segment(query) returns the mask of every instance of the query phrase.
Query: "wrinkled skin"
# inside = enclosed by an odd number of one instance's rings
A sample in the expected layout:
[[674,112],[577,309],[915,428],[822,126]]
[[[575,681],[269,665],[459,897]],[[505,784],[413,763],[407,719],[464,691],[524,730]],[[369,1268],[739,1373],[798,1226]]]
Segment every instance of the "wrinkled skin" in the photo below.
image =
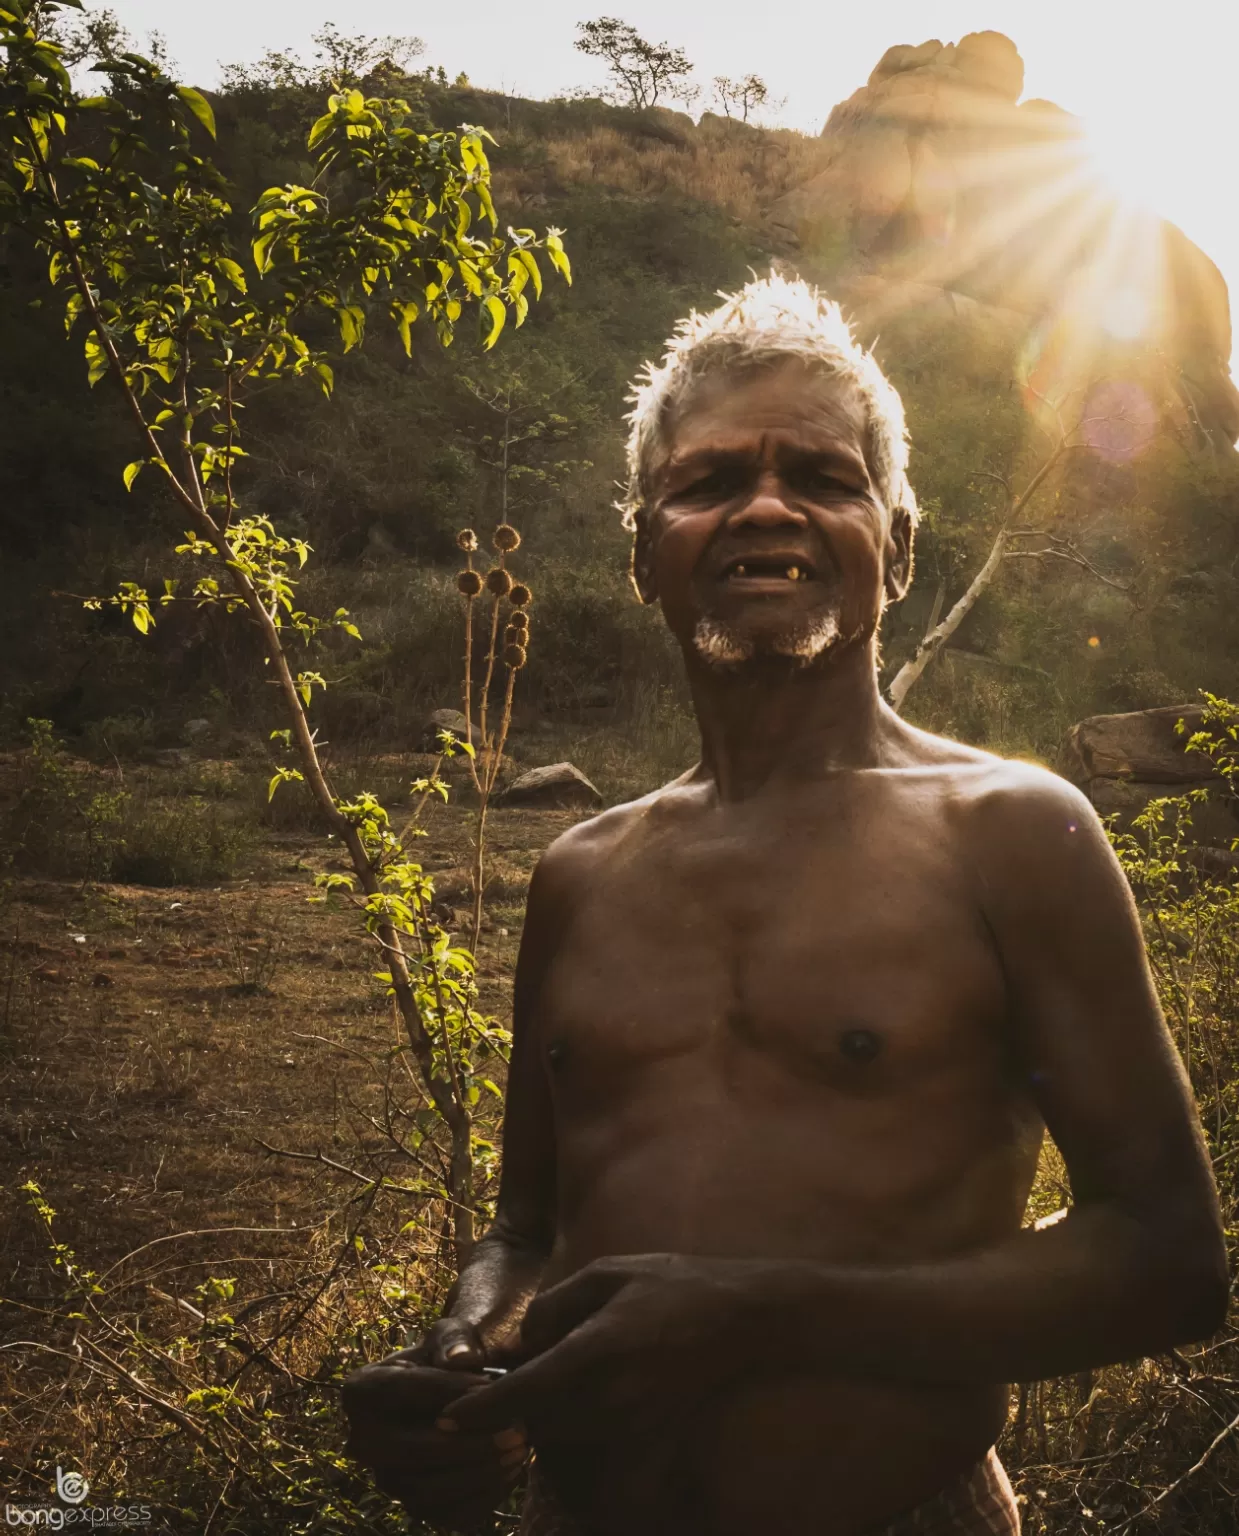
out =
[[[588,1531],[627,1536],[858,1536],[932,1495],[983,1457],[1005,1422],[1008,1384],[1138,1356],[1207,1334],[1223,1319],[1228,1282],[1216,1198],[1187,1085],[1158,1009],[1130,896],[1088,803],[1055,776],[922,733],[894,716],[877,693],[874,639],[884,603],[901,595],[910,576],[910,519],[882,503],[867,462],[861,408],[830,379],[793,366],[704,384],[675,425],[636,543],[634,579],[682,645],[702,736],[702,763],[671,786],[575,828],[548,851],[534,876],[519,960],[499,1211],[417,1362],[376,1366],[350,1384],[351,1449],[413,1513],[432,1519],[437,1498],[487,1496],[533,1444],[542,1476]],[[1034,1231],[1022,1219],[1047,1125],[1068,1164],[1075,1204],[1064,1220]],[[444,1402],[440,1365],[466,1372],[497,1361],[517,1368]],[[703,625],[743,660],[720,666],[698,644]],[[806,659],[807,635],[835,637]]]

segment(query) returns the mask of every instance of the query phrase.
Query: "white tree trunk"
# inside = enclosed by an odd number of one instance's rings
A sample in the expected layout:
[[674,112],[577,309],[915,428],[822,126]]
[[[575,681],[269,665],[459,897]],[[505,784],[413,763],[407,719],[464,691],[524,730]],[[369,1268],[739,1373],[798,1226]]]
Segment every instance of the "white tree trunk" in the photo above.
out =
[[1064,433],[1047,457],[1033,475],[1022,493],[1012,498],[1008,487],[1008,505],[987,559],[964,593],[939,623],[933,623],[922,639],[913,657],[900,668],[889,689],[891,706],[898,712],[910,690],[958,629],[979,598],[992,582],[1006,554],[1010,530],[1018,517],[1026,508],[1054,466],[1072,445]]
[[951,608],[944,619],[929,630],[920,643],[914,656],[900,668],[889,689],[890,702],[896,711],[900,711],[907,694],[937,654],[955,633],[980,596],[992,582],[1006,552],[1007,540],[1007,527],[1005,523],[997,535],[986,561],[964,593]]

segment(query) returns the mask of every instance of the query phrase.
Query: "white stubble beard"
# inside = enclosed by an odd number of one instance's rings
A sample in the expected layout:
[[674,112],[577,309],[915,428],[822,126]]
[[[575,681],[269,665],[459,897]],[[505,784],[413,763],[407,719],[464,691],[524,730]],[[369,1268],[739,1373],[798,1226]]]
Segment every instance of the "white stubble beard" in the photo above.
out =
[[694,633],[694,645],[698,654],[708,665],[722,669],[738,667],[758,657],[782,657],[801,667],[808,666],[845,638],[836,614],[830,614],[776,634],[758,645],[748,638],[739,635],[727,624],[711,618],[701,618]]

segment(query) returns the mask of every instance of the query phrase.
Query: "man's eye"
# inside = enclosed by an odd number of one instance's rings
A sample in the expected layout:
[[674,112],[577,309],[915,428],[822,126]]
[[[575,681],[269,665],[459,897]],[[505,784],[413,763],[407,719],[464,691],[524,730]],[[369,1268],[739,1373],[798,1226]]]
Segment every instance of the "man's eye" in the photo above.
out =
[[825,494],[835,498],[858,495],[856,488],[846,482],[824,465],[804,464],[788,472],[787,479],[793,488],[809,494]]
[[696,477],[682,487],[673,492],[672,499],[678,501],[711,502],[729,499],[743,488],[745,477],[741,471],[725,467],[721,467]]

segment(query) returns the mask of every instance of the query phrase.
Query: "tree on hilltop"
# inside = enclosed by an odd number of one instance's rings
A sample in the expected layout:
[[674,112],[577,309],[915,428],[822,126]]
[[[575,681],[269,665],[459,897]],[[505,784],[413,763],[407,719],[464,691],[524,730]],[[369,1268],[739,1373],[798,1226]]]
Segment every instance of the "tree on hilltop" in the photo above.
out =
[[628,102],[635,110],[655,106],[662,95],[683,99],[690,90],[688,79],[693,67],[683,48],[673,48],[666,43],[653,44],[642,38],[632,25],[615,17],[603,17],[578,24],[577,50],[588,56],[604,60],[617,91],[627,96]]
[[739,80],[723,76],[715,77],[713,83],[715,100],[729,119],[734,118],[747,123],[751,114],[763,106],[776,106],[766,82],[758,75],[751,73]]
[[424,51],[423,40],[412,36],[388,35],[375,37],[342,34],[333,22],[328,22],[311,36],[315,49],[312,61],[306,62],[299,54],[285,50],[269,50],[254,64],[229,64],[222,70],[222,84],[225,91],[277,87],[308,89],[318,91],[357,85],[381,70],[394,74],[406,74],[414,59]]

